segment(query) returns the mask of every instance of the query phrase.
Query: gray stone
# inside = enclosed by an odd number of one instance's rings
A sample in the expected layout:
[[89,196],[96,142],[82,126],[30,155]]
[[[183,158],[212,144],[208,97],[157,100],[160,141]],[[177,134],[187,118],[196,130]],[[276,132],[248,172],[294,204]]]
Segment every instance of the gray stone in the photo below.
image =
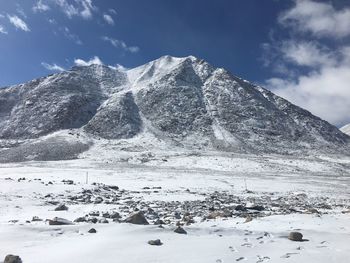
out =
[[63,204],[59,205],[59,206],[55,208],[55,211],[67,211],[68,209],[68,207],[64,204]]
[[160,239],[155,239],[157,240],[150,240],[149,239],[148,244],[156,246],[161,246],[163,244]]
[[49,221],[49,225],[74,225],[74,223],[68,220],[63,218],[56,217],[51,220],[47,220]]
[[186,232],[181,226],[178,226],[174,231],[175,233],[182,234],[187,234],[187,230]]
[[88,233],[97,233],[97,230],[94,228],[90,228],[92,229],[88,230]]
[[133,224],[143,225],[147,225],[149,224],[143,213],[140,211],[138,212],[133,214],[126,219],[125,222]]
[[296,241],[303,241],[303,235],[299,232],[290,232],[290,233],[288,237],[289,240]]
[[8,255],[7,255],[4,260],[4,263],[22,263],[22,261],[20,257],[15,255],[10,255],[12,254]]

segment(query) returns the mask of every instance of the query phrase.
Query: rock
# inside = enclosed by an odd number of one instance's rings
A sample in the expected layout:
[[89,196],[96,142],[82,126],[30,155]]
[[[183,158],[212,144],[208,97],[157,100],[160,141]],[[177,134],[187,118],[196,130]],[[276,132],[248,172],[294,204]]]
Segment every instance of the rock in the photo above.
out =
[[91,217],[93,218],[90,218],[87,220],[88,222],[96,224],[98,221],[99,220],[95,217]]
[[303,235],[299,232],[291,232],[288,237],[289,240],[296,241],[303,241]]
[[316,209],[314,208],[310,208],[309,210],[308,208],[308,212],[314,214],[320,214],[320,212]]
[[175,212],[174,215],[175,219],[181,219],[181,214],[179,212]]
[[94,204],[99,204],[103,202],[103,198],[101,197],[97,197],[94,202]]
[[55,208],[55,211],[67,211],[68,209],[68,207],[64,204],[63,204],[59,205],[59,206]]
[[143,225],[147,225],[149,224],[147,220],[144,216],[142,212],[141,211],[136,213],[135,213],[128,217],[125,221],[125,222],[133,224]]
[[162,225],[166,223],[162,220],[158,218],[154,223],[156,225]]
[[99,223],[108,224],[109,222],[107,219],[103,218],[104,219],[100,219],[99,222]]
[[148,244],[157,246],[161,246],[163,244],[160,239],[155,239],[157,240],[152,240],[148,241]]
[[98,211],[93,211],[88,214],[91,216],[99,216],[100,214],[100,212]]
[[234,210],[239,211],[246,211],[247,209],[245,206],[241,205],[237,205],[234,209]]
[[4,263],[22,263],[22,261],[20,257],[15,255],[10,255],[12,254],[8,255],[7,255],[4,260]]
[[88,233],[97,233],[97,230],[93,228],[92,227],[89,231],[88,229]]
[[79,223],[83,222],[87,222],[87,221],[86,217],[79,217],[73,221]]
[[119,188],[118,186],[111,185],[107,187],[109,187],[109,188],[116,191],[120,189]]
[[253,219],[249,214],[246,218],[245,222],[243,223],[247,223],[252,221]]
[[114,213],[110,214],[110,218],[113,219],[117,219],[121,218],[120,214],[117,212],[112,212]]
[[182,234],[187,234],[187,232],[180,226],[178,226],[174,231],[175,233]]
[[247,207],[246,206],[247,209],[259,211],[264,211],[265,209],[263,206],[259,205],[253,205],[255,206]]
[[72,180],[63,180],[61,181],[65,184],[72,185],[74,184],[74,181]]
[[32,221],[35,222],[44,221],[41,219],[37,216],[33,216]]
[[74,223],[68,220],[63,218],[55,217],[55,218],[51,220],[47,220],[49,221],[49,225],[74,225]]

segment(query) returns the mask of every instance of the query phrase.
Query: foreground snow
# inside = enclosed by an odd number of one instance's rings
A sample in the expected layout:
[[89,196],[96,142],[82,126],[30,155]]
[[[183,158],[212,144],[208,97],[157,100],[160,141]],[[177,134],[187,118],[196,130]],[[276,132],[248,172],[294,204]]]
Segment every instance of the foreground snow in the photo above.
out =
[[[10,253],[20,255],[25,263],[100,262],[201,262],[317,262],[347,262],[350,255],[349,245],[350,239],[350,192],[348,188],[350,182],[349,159],[315,158],[311,159],[283,158],[276,156],[223,156],[211,155],[201,156],[168,155],[166,162],[154,157],[141,165],[137,156],[126,162],[104,163],[93,161],[80,160],[59,162],[35,162],[0,166],[0,260]],[[218,217],[214,219],[195,218],[195,223],[183,226],[189,234],[183,235],[174,233],[175,225],[174,220],[160,228],[152,224],[144,226],[112,222],[108,224],[77,223],[69,226],[51,226],[44,221],[32,222],[33,215],[43,219],[51,219],[56,216],[72,220],[94,211],[119,211],[123,217],[128,216],[119,209],[131,202],[141,206],[142,202],[153,205],[157,202],[188,201],[203,200],[214,193],[238,196],[245,205],[249,206],[248,200],[257,200],[271,195],[275,203],[282,199],[288,202],[296,196],[310,206],[324,204],[331,207],[317,208],[317,213],[310,213],[300,207],[294,207],[296,212],[280,213],[272,209],[250,221],[239,215],[231,217]],[[94,189],[93,182],[105,185],[117,185],[127,196],[120,198],[122,205],[115,203],[68,203],[69,211],[53,211],[56,206],[47,202],[53,200],[67,203],[67,196],[79,195],[82,189]],[[288,233],[294,230],[301,232],[308,241],[302,242],[294,242],[287,239]],[[147,242],[154,239],[161,239],[163,246],[150,246]],[[97,230],[97,234],[90,234],[86,231],[93,227]],[[74,180],[74,184],[63,183],[64,178]],[[88,171],[88,183],[85,182]],[[50,193],[52,199],[47,199]]]

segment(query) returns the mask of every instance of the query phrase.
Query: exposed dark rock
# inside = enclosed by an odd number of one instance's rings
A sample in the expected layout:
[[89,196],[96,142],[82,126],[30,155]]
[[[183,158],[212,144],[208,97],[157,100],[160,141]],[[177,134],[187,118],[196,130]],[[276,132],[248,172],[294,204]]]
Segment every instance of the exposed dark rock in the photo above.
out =
[[234,209],[234,210],[239,211],[246,211],[247,209],[245,206],[241,205],[237,205]]
[[87,221],[86,217],[78,217],[78,218],[73,221],[77,223],[87,222]]
[[250,210],[264,211],[265,209],[263,206],[259,205],[253,205],[255,206],[245,207]]
[[138,212],[133,214],[126,219],[125,222],[133,224],[146,225],[148,225],[149,224],[143,213],[140,211]]
[[181,226],[178,226],[174,231],[175,233],[182,234],[187,234],[187,230],[186,232]]
[[68,207],[64,204],[63,204],[59,205],[59,206],[55,208],[55,211],[64,211],[68,210]]
[[92,229],[88,230],[88,233],[97,233],[97,230],[94,228],[90,228]]
[[160,239],[155,239],[157,240],[150,240],[149,239],[148,244],[156,246],[161,246],[163,244]]
[[289,240],[296,241],[303,241],[303,235],[299,232],[290,232],[290,233],[288,237]]
[[63,218],[55,217],[55,218],[51,220],[47,220],[49,221],[49,225],[73,225],[74,223],[68,220]]
[[32,218],[32,222],[37,222],[42,221],[44,220],[38,217],[39,216],[35,216]]
[[15,255],[7,255],[4,260],[4,263],[22,263],[22,261],[20,257]]

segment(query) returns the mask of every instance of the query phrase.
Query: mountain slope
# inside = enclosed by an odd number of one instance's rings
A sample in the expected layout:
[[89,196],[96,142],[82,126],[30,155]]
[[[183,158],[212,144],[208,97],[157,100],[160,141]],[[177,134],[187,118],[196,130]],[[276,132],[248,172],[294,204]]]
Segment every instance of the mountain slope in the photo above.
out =
[[115,69],[99,65],[76,67],[69,71],[53,75],[24,84],[6,88],[0,90],[0,119],[0,139],[30,139],[64,129],[74,128],[98,138],[111,139],[127,139],[143,134],[152,134],[160,140],[183,147],[247,152],[288,153],[312,150],[338,152],[347,152],[350,141],[350,137],[339,131],[336,127],[264,89],[232,75],[224,69],[213,67],[205,61],[193,57],[177,58],[166,56],[131,70]]

